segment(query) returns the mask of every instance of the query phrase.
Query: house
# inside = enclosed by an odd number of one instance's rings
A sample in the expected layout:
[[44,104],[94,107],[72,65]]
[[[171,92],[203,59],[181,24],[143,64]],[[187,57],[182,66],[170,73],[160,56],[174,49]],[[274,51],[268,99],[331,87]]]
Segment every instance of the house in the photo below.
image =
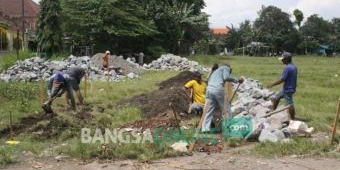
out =
[[220,40],[226,37],[229,31],[229,29],[227,28],[212,28],[211,30],[210,28],[210,32],[215,38]]
[[8,42],[8,49],[6,50],[12,51],[13,49],[13,41],[16,37],[16,34],[19,29],[20,35],[20,40],[23,35],[25,36],[25,41],[28,41],[28,43],[34,39],[34,34],[36,27],[37,19],[38,21],[39,6],[38,4],[31,0],[0,0],[0,23],[2,23],[2,25],[6,25],[6,29]]

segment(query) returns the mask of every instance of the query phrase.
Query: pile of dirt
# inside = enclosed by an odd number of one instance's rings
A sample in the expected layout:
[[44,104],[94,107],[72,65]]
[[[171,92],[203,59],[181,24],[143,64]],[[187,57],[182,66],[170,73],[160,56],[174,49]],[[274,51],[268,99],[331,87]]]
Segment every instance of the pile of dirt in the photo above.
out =
[[184,71],[176,76],[164,81],[159,84],[159,89],[147,94],[143,94],[124,100],[118,102],[119,105],[124,105],[128,104],[135,107],[139,108],[142,112],[144,117],[149,118],[161,117],[169,113],[172,113],[172,109],[170,108],[169,103],[171,102],[174,108],[177,113],[186,113],[188,109],[189,103],[186,96],[181,89],[186,82],[192,79],[192,73],[189,71]]

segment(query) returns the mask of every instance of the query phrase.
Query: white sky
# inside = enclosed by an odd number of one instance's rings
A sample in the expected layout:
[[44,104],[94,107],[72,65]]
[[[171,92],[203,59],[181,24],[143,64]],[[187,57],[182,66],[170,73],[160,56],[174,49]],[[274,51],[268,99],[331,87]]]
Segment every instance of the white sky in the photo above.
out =
[[309,16],[313,14],[317,14],[324,19],[329,21],[333,18],[336,17],[340,18],[340,0],[205,0],[206,7],[203,11],[210,15],[209,22],[211,28],[223,28],[228,25],[230,28],[232,23],[234,27],[239,27],[239,24],[247,19],[253,22],[258,16],[257,12],[260,10],[262,5],[268,6],[271,5],[275,6],[279,8],[284,12],[288,13],[293,17],[292,20],[294,20],[293,11],[298,8],[304,15],[304,20],[306,20]]
[[[324,19],[329,20],[335,17],[340,18],[340,0],[205,0],[206,7],[203,11],[210,15],[209,22],[211,28],[223,28],[226,26],[231,27],[231,23],[235,27],[239,27],[239,24],[247,19],[253,22],[258,16],[257,12],[260,10],[262,5],[268,6],[271,5],[275,6],[281,9],[281,10],[290,14],[293,16],[294,9],[298,9],[302,11],[304,15],[304,20],[313,14],[317,14]],[[38,3],[41,0],[32,0]]]

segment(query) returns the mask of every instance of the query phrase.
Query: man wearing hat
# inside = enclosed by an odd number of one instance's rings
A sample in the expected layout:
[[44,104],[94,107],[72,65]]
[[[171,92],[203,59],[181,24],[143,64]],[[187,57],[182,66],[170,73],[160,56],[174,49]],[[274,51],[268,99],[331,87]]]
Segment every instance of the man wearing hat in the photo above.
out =
[[[229,102],[226,102],[229,104],[225,105],[224,99],[225,101],[225,93],[224,87],[226,82],[243,83],[244,81],[244,77],[242,76],[238,79],[232,76],[231,75],[232,70],[230,65],[226,64],[225,65],[218,67],[215,71],[214,70],[210,76],[208,83],[206,95],[206,106],[207,112],[204,118],[202,126],[202,132],[209,132],[214,113],[217,108],[220,108],[222,117],[228,116],[226,117],[231,118],[232,118],[231,110]],[[229,115],[222,115],[226,113]]]
[[61,97],[65,92],[66,91],[67,93],[65,97],[66,97],[66,102],[71,106],[72,110],[76,111],[76,105],[75,100],[73,95],[73,91],[75,91],[77,97],[80,104],[83,104],[83,98],[79,87],[81,80],[86,74],[86,72],[84,68],[80,67],[70,67],[64,72],[58,72],[51,76],[50,80],[48,82],[48,99],[42,106],[42,107],[46,113],[53,113],[52,109],[51,108],[52,103],[57,97]]
[[102,59],[103,59],[102,68],[103,70],[108,69],[109,61],[109,59],[110,51],[106,51]]
[[[188,112],[190,113],[192,111],[197,114],[202,113],[205,101],[206,85],[206,83],[202,81],[202,75],[199,71],[195,71],[194,73],[193,71],[193,80],[191,80],[184,85],[182,89],[185,94],[188,98],[191,104],[192,103],[190,107]],[[190,90],[192,90],[192,93],[190,93]]]
[[293,94],[295,93],[297,84],[297,74],[298,70],[296,66],[292,63],[292,54],[288,52],[284,52],[280,58],[279,56],[279,59],[282,63],[286,65],[279,79],[268,86],[268,88],[284,83],[282,88],[275,96],[271,101],[272,101],[274,110],[276,109],[281,99],[284,98],[288,106],[290,106],[288,112],[289,110],[290,119],[293,120],[295,119],[295,110],[293,102]]
[[52,111],[51,107],[52,103],[57,97],[61,97],[65,91],[67,87],[65,79],[62,74],[64,74],[61,72],[57,72],[57,73],[52,75],[49,80],[47,85],[48,99],[42,106],[42,107],[46,113],[52,113]]

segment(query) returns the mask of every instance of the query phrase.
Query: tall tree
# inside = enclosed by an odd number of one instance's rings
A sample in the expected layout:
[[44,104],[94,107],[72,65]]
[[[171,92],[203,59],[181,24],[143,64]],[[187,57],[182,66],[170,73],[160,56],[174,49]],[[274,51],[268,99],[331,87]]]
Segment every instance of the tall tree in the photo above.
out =
[[332,28],[332,32],[331,35],[332,33],[330,40],[330,42],[333,42],[329,44],[331,45],[331,46],[335,52],[340,52],[340,18],[333,18],[331,21]]
[[269,7],[262,6],[262,9],[258,12],[259,16],[254,23],[254,29],[261,33],[259,37],[259,41],[270,44],[273,48],[273,52],[277,53],[279,51],[290,51],[290,52],[294,51],[297,45],[297,41],[290,40],[296,36],[296,31],[293,26],[293,24],[289,17],[289,14],[285,13],[280,9],[274,6],[267,6]]
[[73,37],[80,45],[87,45],[96,44],[97,49],[105,49],[110,48],[118,53],[122,53],[122,50],[125,49],[129,51],[133,51],[142,44],[144,44],[138,41],[148,36],[152,36],[158,33],[153,22],[147,19],[146,18],[146,14],[141,5],[138,4],[138,1],[130,0],[90,0],[86,1],[82,0],[64,0],[63,7],[65,9],[64,16],[65,25],[64,26],[65,33],[69,36]]
[[295,17],[295,22],[297,25],[300,30],[301,24],[304,18],[303,14],[299,9],[295,9],[293,12],[293,13]]
[[37,30],[37,35],[38,45],[41,51],[47,52],[47,53],[51,55],[59,52],[62,46],[62,42],[61,21],[60,23],[61,17],[61,11],[60,1],[58,0],[42,0],[40,3],[40,11],[38,19]]
[[320,44],[325,44],[329,38],[331,33],[331,23],[321,17],[320,17],[316,14],[314,14],[307,18],[306,22],[304,24],[301,28],[301,31],[304,37],[315,40]]
[[208,23],[208,15],[197,10],[198,7],[204,6],[196,4],[196,2],[203,2],[201,1],[192,1],[195,3],[189,3],[185,1],[181,0],[144,0],[146,5],[145,10],[146,8],[149,18],[152,19],[156,23],[157,29],[161,32],[160,36],[155,39],[155,41],[163,46],[167,51],[175,54],[188,52],[189,47],[193,45],[197,41],[201,39],[207,35],[205,33],[209,32]]

